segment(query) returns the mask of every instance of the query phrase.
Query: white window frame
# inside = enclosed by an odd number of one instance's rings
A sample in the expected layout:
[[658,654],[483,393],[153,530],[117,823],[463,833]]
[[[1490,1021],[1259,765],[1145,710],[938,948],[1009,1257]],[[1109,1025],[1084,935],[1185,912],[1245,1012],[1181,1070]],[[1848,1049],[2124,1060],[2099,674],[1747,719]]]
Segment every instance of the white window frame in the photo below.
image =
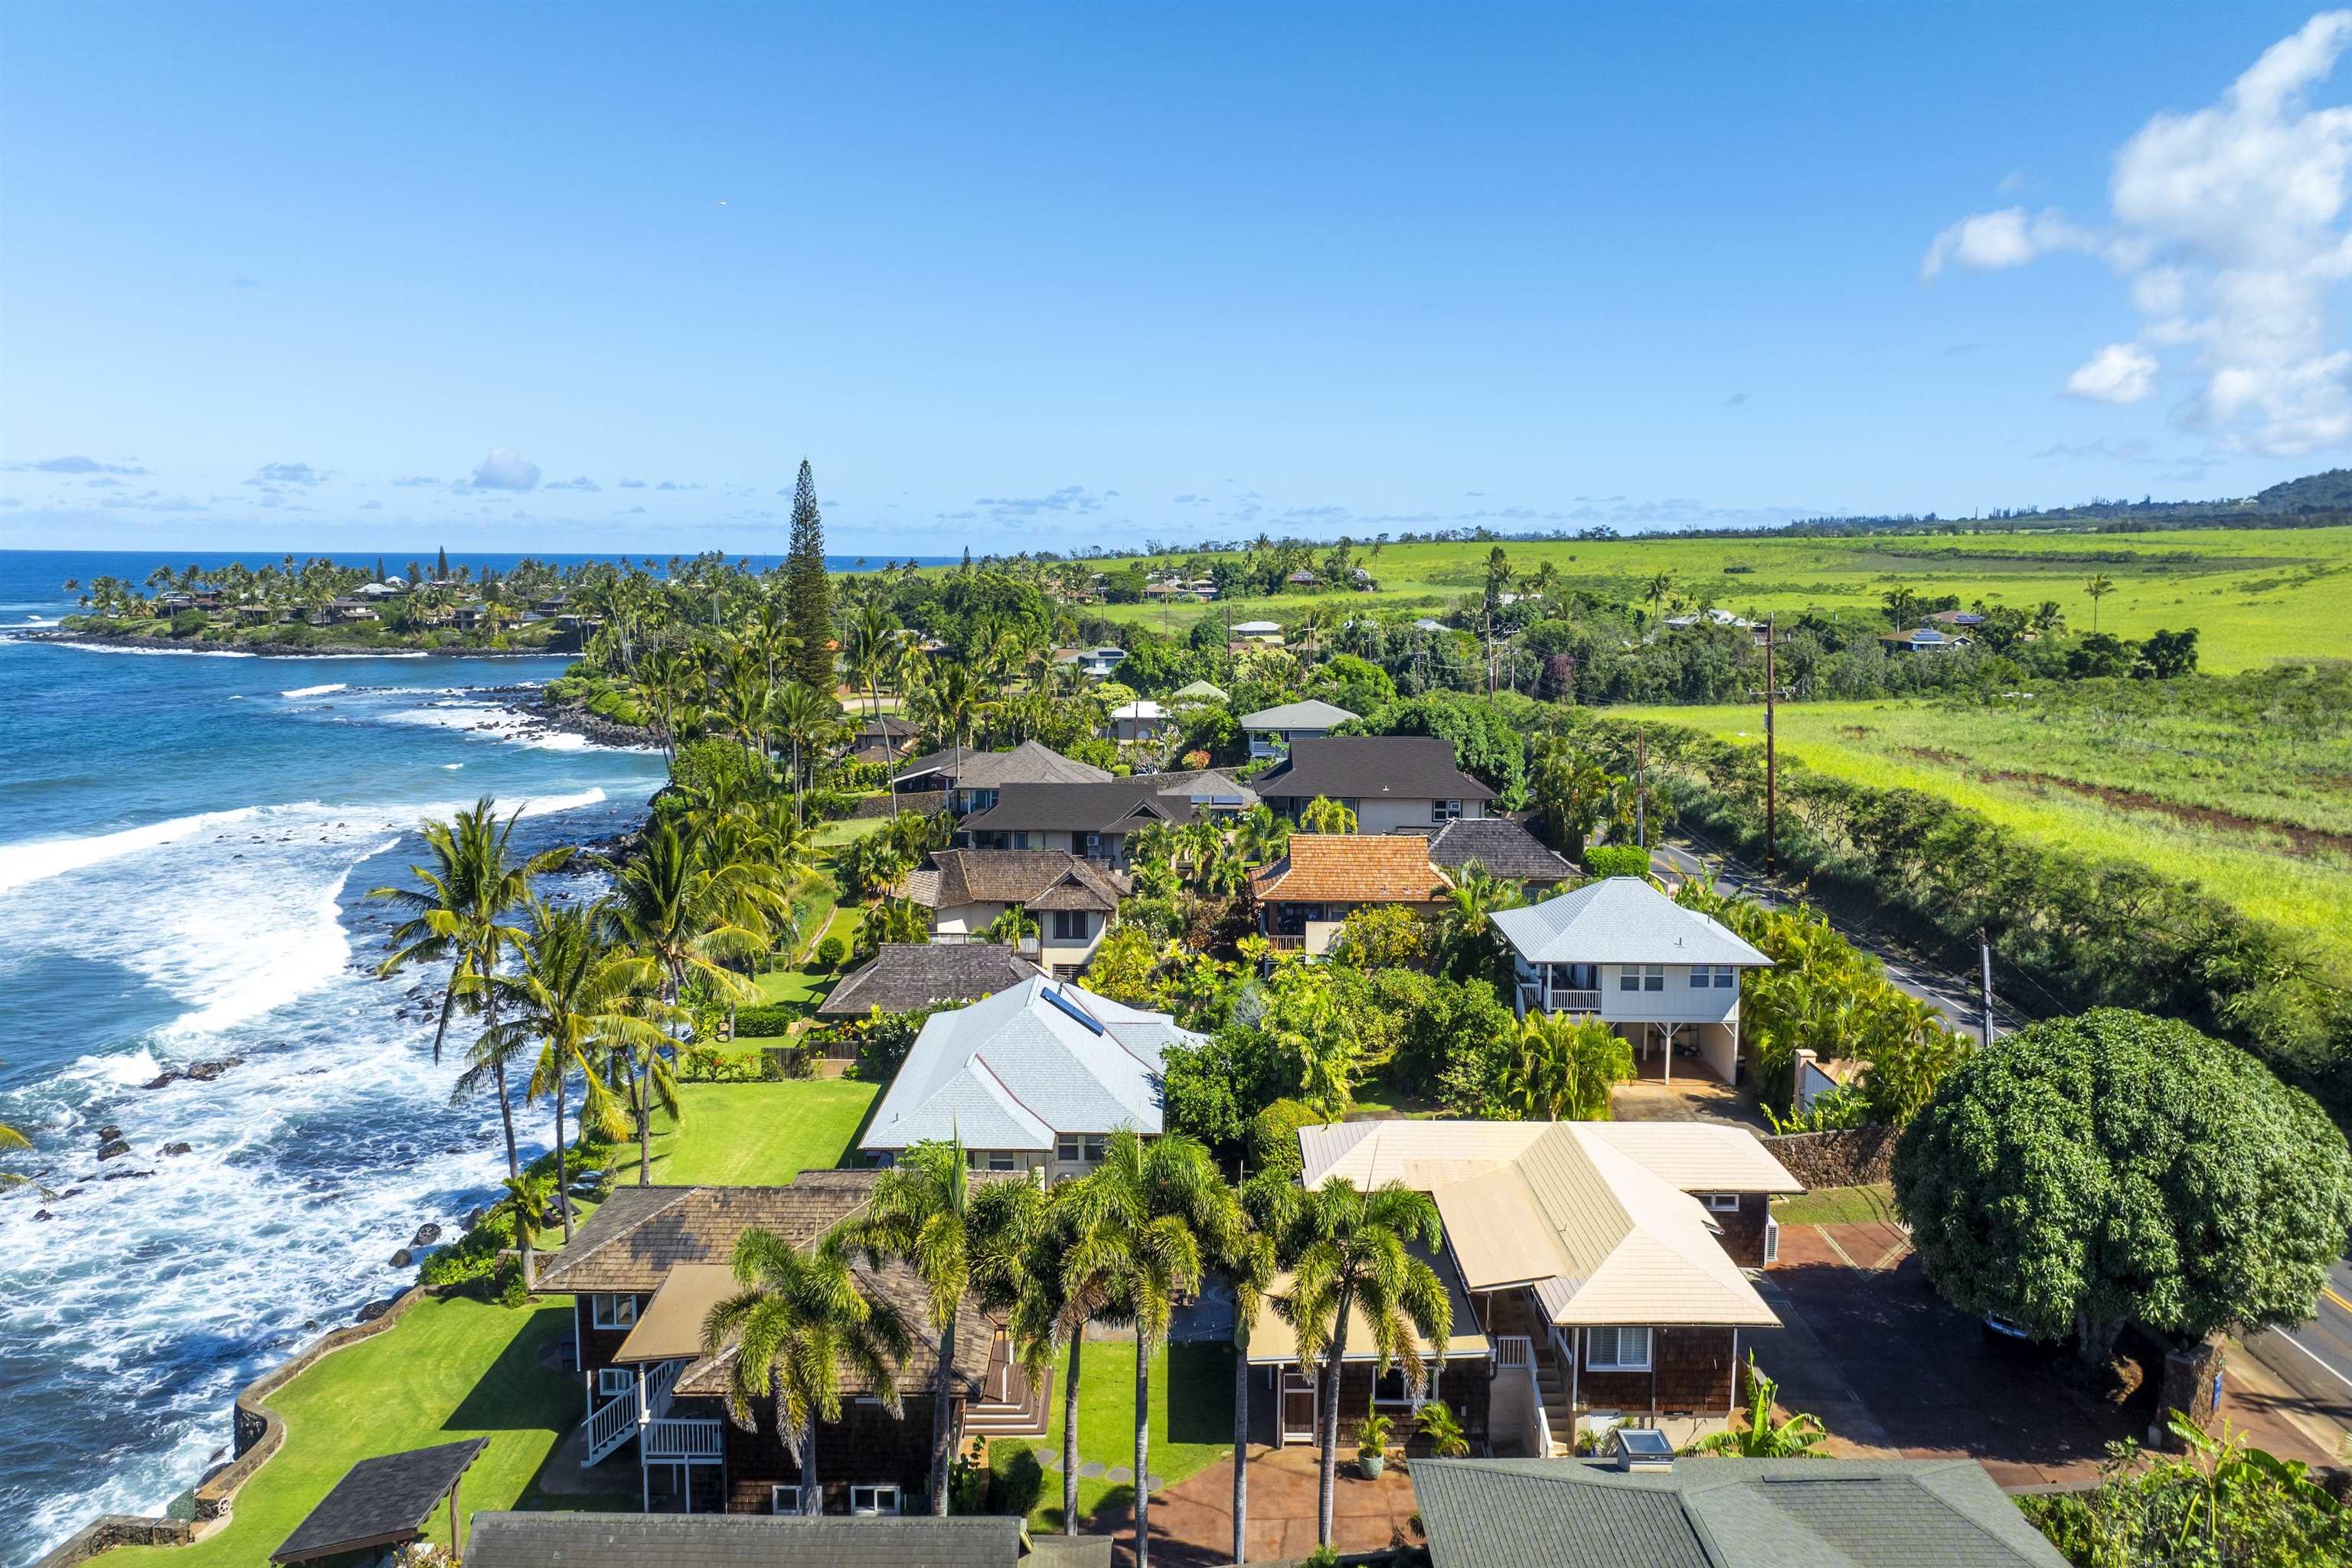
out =
[[1643,990],[1646,993],[1663,993],[1665,989],[1665,966],[1659,964],[1643,965]]
[[[1595,1372],[1646,1372],[1652,1368],[1652,1331],[1647,1326],[1589,1327],[1584,1332],[1587,1350],[1587,1369]],[[1625,1360],[1626,1336],[1640,1335],[1639,1361]],[[1611,1348],[1612,1360],[1604,1361],[1600,1358],[1600,1346],[1605,1334]]]
[[1405,1377],[1402,1368],[1392,1366],[1387,1375],[1398,1377],[1403,1391],[1402,1396],[1391,1396],[1382,1394],[1381,1387],[1386,1376],[1376,1375],[1372,1386],[1371,1406],[1376,1409],[1400,1409],[1416,1412],[1426,1401],[1426,1379],[1419,1383]]
[[1702,1201],[1710,1212],[1720,1213],[1738,1213],[1741,1205],[1741,1194],[1735,1193],[1718,1193],[1700,1194]]
[[1081,1163],[1083,1156],[1083,1139],[1076,1134],[1064,1134],[1057,1136],[1056,1157],[1059,1162],[1066,1163]]
[[1780,1239],[1780,1229],[1777,1219],[1768,1215],[1763,1241],[1763,1262],[1768,1265],[1775,1264],[1778,1260]]
[[1707,989],[1712,987],[1712,968],[1706,965],[1693,965],[1689,971],[1689,984],[1692,989]]
[[599,1330],[620,1330],[633,1327],[636,1320],[636,1303],[634,1294],[595,1293],[591,1297],[592,1326]]
[[1736,989],[1738,984],[1739,973],[1737,966],[1718,965],[1714,969],[1714,986],[1718,989]]
[[801,1487],[796,1484],[771,1483],[771,1514],[798,1514],[801,1510]]
[[1012,1151],[989,1151],[986,1156],[986,1169],[992,1172],[1011,1172],[1019,1169],[1018,1157]]
[[1432,800],[1432,822],[1436,823],[1444,823],[1459,819],[1463,814],[1463,801],[1457,798]]
[[599,1398],[607,1399],[627,1395],[634,1391],[636,1380],[635,1372],[627,1366],[608,1365],[596,1369],[596,1392]]
[[1641,989],[1642,965],[1620,965],[1620,993],[1639,993]]
[[[854,1515],[898,1515],[902,1510],[900,1489],[896,1484],[853,1485],[850,1489],[850,1512]],[[861,1496],[866,1500],[864,1507],[859,1503]],[[887,1508],[882,1505],[887,1493]]]

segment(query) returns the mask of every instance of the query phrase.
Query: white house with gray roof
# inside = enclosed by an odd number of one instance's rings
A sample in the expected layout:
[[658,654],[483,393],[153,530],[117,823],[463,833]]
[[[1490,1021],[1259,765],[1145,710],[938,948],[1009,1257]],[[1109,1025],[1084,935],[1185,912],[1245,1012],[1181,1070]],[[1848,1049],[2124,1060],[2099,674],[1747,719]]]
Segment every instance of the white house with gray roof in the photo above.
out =
[[1238,722],[1249,735],[1250,753],[1254,759],[1286,754],[1295,741],[1322,738],[1338,726],[1354,720],[1359,716],[1327,701],[1310,699],[1263,710],[1243,716]]
[[1164,1130],[1160,1085],[1163,1050],[1171,1045],[1200,1045],[1203,1037],[1177,1027],[1169,1016],[1125,1005],[1039,975],[963,1008],[930,1016],[879,1103],[858,1146],[869,1163],[888,1164],[915,1143],[961,1137],[974,1170],[1042,1172],[1050,1179],[1084,1174],[1100,1161],[1108,1134],[1123,1127],[1154,1137]]
[[1493,919],[1514,953],[1516,1010],[1597,1017],[1633,1044],[1638,1058],[1646,1061],[1655,1047],[1665,1077],[1671,1079],[1676,1049],[1693,1052],[1725,1083],[1736,1082],[1739,1047],[1739,984],[1743,971],[1770,966],[1767,956],[1713,918],[1681,906],[1642,878],[1618,877],[1601,879],[1540,903],[1499,912]]

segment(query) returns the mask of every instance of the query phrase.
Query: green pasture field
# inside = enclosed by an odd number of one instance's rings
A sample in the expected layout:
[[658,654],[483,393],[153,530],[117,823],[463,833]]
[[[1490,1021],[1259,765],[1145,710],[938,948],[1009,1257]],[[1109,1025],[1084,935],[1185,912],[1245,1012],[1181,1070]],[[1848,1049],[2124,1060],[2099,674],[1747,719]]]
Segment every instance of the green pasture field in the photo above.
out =
[[[2035,840],[2097,859],[2133,863],[2200,884],[2253,916],[2313,933],[2336,964],[2352,971],[2352,717],[2341,673],[2265,701],[2219,682],[2096,682],[1983,706],[1937,700],[1784,703],[1778,716],[1780,753],[1826,773],[1884,787],[1913,787],[1969,807]],[[1755,706],[1609,710],[1610,718],[1647,717],[1760,746],[1763,714]]]
[[[1524,574],[1547,560],[1558,564],[1565,591],[1587,590],[1639,601],[1654,574],[1670,572],[1686,597],[1711,591],[1718,606],[1738,613],[1880,607],[1880,595],[1900,584],[1927,597],[1948,594],[2030,610],[2055,599],[2076,633],[2093,630],[2094,610],[2084,584],[2103,572],[2116,586],[2096,609],[2096,628],[2136,638],[2159,628],[2197,627],[2204,668],[2222,674],[2294,657],[2352,657],[2352,527],[2302,529],[2224,529],[2124,534],[2015,532],[1816,539],[1633,538],[1608,542],[1507,542],[1504,546],[1514,571]],[[1241,619],[1289,619],[1318,603],[1342,614],[1356,606],[1433,613],[1482,588],[1489,542],[1360,547],[1355,557],[1379,581],[1378,590],[1239,598],[1213,606],[1139,605],[1103,606],[1108,618],[1181,633],[1211,607]]]

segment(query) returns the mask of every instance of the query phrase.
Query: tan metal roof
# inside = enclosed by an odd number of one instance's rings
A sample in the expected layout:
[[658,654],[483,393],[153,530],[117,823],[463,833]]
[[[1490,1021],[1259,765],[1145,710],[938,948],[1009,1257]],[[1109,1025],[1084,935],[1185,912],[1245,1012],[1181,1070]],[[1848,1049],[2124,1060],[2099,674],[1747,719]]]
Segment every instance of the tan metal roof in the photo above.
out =
[[1658,1176],[1685,1192],[1801,1193],[1804,1185],[1756,1138],[1737,1130],[1692,1121],[1608,1122],[1585,1123],[1591,1135],[1601,1139]]
[[[1286,1272],[1276,1279],[1263,1298],[1253,1325],[1247,1361],[1259,1365],[1295,1363],[1297,1359],[1297,1338],[1295,1329],[1276,1311],[1274,1300],[1288,1295],[1293,1277]],[[1457,1270],[1447,1258],[1415,1247],[1412,1252],[1434,1268],[1445,1287],[1452,1305],[1452,1327],[1445,1352],[1446,1358],[1484,1355],[1490,1348]],[[1370,1323],[1360,1307],[1350,1307],[1344,1362],[1369,1363],[1378,1359]],[[1416,1333],[1415,1343],[1422,1356],[1434,1357],[1433,1342]]]
[[703,1352],[702,1328],[711,1308],[739,1290],[730,1267],[719,1264],[683,1264],[674,1266],[637,1318],[635,1325],[613,1357],[616,1363],[630,1363],[700,1356]]

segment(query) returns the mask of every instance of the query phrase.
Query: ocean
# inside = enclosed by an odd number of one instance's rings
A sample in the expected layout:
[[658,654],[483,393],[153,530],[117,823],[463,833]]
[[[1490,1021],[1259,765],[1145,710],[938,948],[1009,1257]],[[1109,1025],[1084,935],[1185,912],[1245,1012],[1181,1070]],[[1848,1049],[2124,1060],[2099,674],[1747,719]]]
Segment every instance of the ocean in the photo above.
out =
[[[609,835],[635,823],[664,774],[660,756],[536,731],[496,688],[543,684],[563,661],[407,657],[285,658],[100,650],[24,640],[11,630],[52,623],[73,607],[58,584],[104,573],[143,578],[152,557],[0,551],[0,1121],[28,1134],[37,1150],[7,1160],[38,1182],[0,1196],[0,1565],[21,1568],[98,1512],[160,1512],[227,1452],[234,1391],[304,1342],[415,1279],[390,1260],[426,1222],[453,1230],[504,1173],[494,1103],[449,1104],[457,1061],[431,1062],[431,1024],[407,993],[429,977],[374,978],[391,919],[365,890],[405,879],[422,822],[488,795],[521,813],[521,848]],[[144,1088],[171,1068],[234,1058],[217,1079]],[[548,1117],[536,1106],[517,1123],[529,1154],[549,1146]],[[119,1129],[130,1153],[99,1161],[104,1128]],[[560,879],[555,892],[593,893],[585,876]]]

